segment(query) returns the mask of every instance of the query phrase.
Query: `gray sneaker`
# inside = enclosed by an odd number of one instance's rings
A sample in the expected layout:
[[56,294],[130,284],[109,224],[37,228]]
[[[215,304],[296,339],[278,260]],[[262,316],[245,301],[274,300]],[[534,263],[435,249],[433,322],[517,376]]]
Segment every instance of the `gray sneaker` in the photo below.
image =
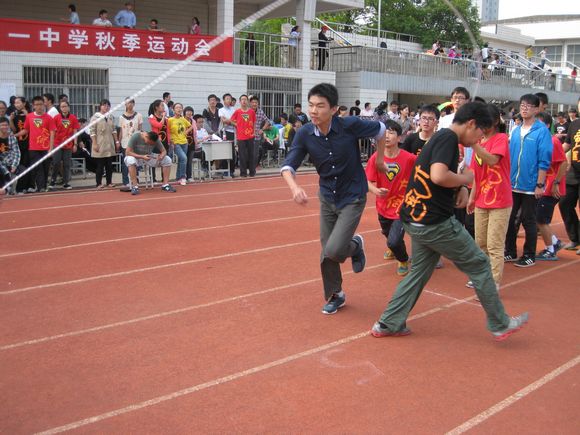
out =
[[338,310],[344,306],[346,302],[346,298],[343,292],[343,296],[339,296],[336,292],[324,306],[322,310],[322,314],[330,315],[335,314]]
[[379,322],[375,322],[370,332],[373,336],[377,338],[386,337],[396,337],[405,336],[411,334],[411,330],[409,328],[405,327],[398,331],[394,332],[390,331],[389,329],[385,327]]
[[530,315],[526,312],[519,315],[510,318],[508,327],[502,330],[498,331],[492,333],[496,341],[502,341],[506,339],[511,335],[518,331],[527,323]]

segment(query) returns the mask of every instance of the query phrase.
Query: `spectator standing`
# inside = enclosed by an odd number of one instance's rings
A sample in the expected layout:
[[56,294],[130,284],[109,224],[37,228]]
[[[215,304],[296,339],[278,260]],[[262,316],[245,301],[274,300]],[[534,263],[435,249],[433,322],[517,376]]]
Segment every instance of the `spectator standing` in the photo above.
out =
[[[10,128],[10,122],[8,118],[4,117],[0,117],[0,188],[2,187],[11,180],[12,176],[16,174],[20,160],[20,151],[17,139],[15,137]],[[9,191],[14,192],[12,186]]]
[[254,112],[256,116],[256,120],[254,126],[254,165],[257,166],[262,158],[262,148],[263,132],[262,128],[266,121],[270,121],[260,106],[259,98],[255,95],[250,97],[250,107]]
[[135,100],[127,98],[125,104],[125,111],[119,118],[119,141],[121,145],[120,151],[121,155],[121,162],[122,182],[125,187],[129,187],[129,182],[128,169],[125,163],[126,149],[130,138],[136,133],[142,131],[143,123],[143,116],[134,110]]
[[[30,105],[24,97],[18,96],[20,97],[15,97],[14,103],[15,109],[10,115],[10,126],[17,139],[20,151],[20,165],[24,168],[28,168],[30,165],[28,135],[21,136],[17,134],[24,129],[24,126],[27,115],[32,112]],[[34,180],[32,179],[30,173],[19,179],[15,191],[24,193],[30,188],[34,188]]]
[[541,60],[540,64],[540,68],[543,70],[545,66],[547,59],[547,47],[544,47],[542,51],[540,51],[539,55]]
[[170,109],[169,104],[171,100],[171,96],[170,92],[164,92],[162,95],[162,102],[165,113],[165,115],[168,119],[172,115]]
[[329,57],[329,44],[332,39],[327,36],[326,33],[329,29],[327,25],[323,25],[318,35],[318,70],[324,70],[326,62],[326,58]]
[[186,181],[192,183],[193,181],[193,175],[192,160],[194,156],[197,144],[197,126],[196,122],[194,118],[194,109],[190,106],[186,106],[183,110],[183,117],[191,124],[193,128],[186,134],[187,140],[187,156],[186,177]]
[[390,103],[389,111],[387,113],[388,118],[389,118],[395,121],[398,121],[400,117],[399,110],[399,105],[398,101],[394,100]]
[[439,110],[435,107],[430,105],[423,105],[419,111],[419,124],[420,128],[419,132],[410,134],[404,141],[400,148],[418,156],[421,152],[424,146],[430,139],[437,129],[437,125],[439,120],[440,114]]
[[236,110],[232,115],[230,120],[232,125],[236,128],[237,143],[239,156],[240,172],[240,177],[248,177],[248,171],[250,177],[256,176],[256,166],[254,156],[254,138],[256,119],[256,113],[249,107],[248,96],[244,94],[240,96],[241,108]]
[[[71,174],[72,154],[77,151],[77,139],[73,139],[54,153],[52,157],[53,170],[52,171],[52,178],[48,189],[55,189],[57,174],[60,168],[60,163],[62,162],[63,189],[68,190],[72,189],[70,182]],[[55,116],[56,131],[55,144],[58,146],[71,137],[80,129],[80,125],[76,116],[70,113],[70,107],[68,102],[62,101],[59,106],[61,112]]]
[[361,111],[360,116],[369,118],[372,117],[373,117],[374,113],[370,102],[366,102],[364,106],[364,109]]
[[453,111],[449,114],[440,119],[439,125],[439,129],[448,128],[450,127],[453,121],[455,114],[458,110],[461,107],[469,101],[470,97],[470,93],[466,88],[462,87],[457,87],[452,90],[451,96],[451,105]]
[[[232,142],[232,160],[230,160],[230,176],[234,179],[235,165],[235,146],[236,136],[235,138],[236,129],[231,120],[232,116],[236,110],[233,106],[233,97],[228,92],[222,96],[223,103],[223,107],[219,109],[218,113],[220,118],[220,129],[223,130],[224,135],[224,139]],[[226,161],[222,162],[222,166],[227,167]]]
[[67,18],[61,18],[61,21],[63,21],[73,25],[79,25],[80,23],[80,19],[78,14],[76,10],[76,5],[74,4],[70,4],[68,5],[69,17]]
[[[45,107],[43,97],[36,95],[33,99],[33,112],[27,114],[23,129],[16,135],[17,139],[29,137],[29,161],[30,167],[47,154],[53,149],[56,130],[54,119],[45,112]],[[45,191],[47,187],[47,180],[50,163],[48,159],[45,160],[31,172],[31,178],[36,183],[36,188],[32,187],[28,189],[28,193]]]
[[[566,244],[564,248],[568,250],[574,250],[578,249],[577,254],[580,254],[580,225],[578,216],[576,209],[579,203],[580,195],[580,119],[576,118],[570,124],[564,146],[567,151],[567,157],[570,167],[566,175],[566,194],[560,201],[559,206],[560,210],[570,242]],[[578,101],[578,108],[580,108],[580,98]]]
[[[94,124],[90,127],[91,145],[91,153],[96,162],[96,188],[114,187],[112,180],[113,160],[116,154],[116,149],[120,149],[120,144],[117,137],[114,118],[112,115],[106,115],[111,106],[109,99],[102,99],[99,105],[99,112],[95,113],[90,120],[90,124]],[[104,169],[106,172],[106,185],[102,183],[103,173]]]
[[194,35],[200,35],[201,33],[200,21],[199,21],[198,17],[193,17],[191,23],[190,27],[189,25],[188,33]]
[[151,19],[149,24],[148,29],[149,31],[158,32],[165,32],[165,29],[161,28],[159,28],[159,23],[157,19]]
[[[171,159],[173,154],[170,146],[171,142],[171,137],[167,122],[168,118],[164,106],[164,102],[161,100],[156,100],[150,105],[149,112],[149,116],[148,120],[152,131],[158,134],[160,142],[162,143],[167,154]],[[154,168],[153,173],[153,181],[156,181],[156,172]]]
[[174,103],[174,116],[168,119],[168,128],[171,133],[172,143],[173,147],[178,158],[178,164],[176,178],[181,185],[186,185],[187,158],[188,146],[187,135],[193,131],[194,127],[183,115],[183,105],[180,103]]
[[46,113],[53,118],[57,115],[58,115],[59,112],[57,108],[54,104],[55,98],[53,94],[49,93],[45,93],[44,95],[43,93],[43,100],[45,105]]
[[412,120],[409,115],[409,109],[408,105],[404,104],[400,108],[400,118],[396,121],[401,127],[401,132],[399,138],[400,143],[403,143],[406,138],[413,132],[413,124]]
[[[474,180],[467,207],[467,212],[475,215],[475,242],[490,259],[492,273],[498,292],[502,281],[504,266],[504,248],[507,228],[513,201],[511,188],[510,175],[509,139],[505,132],[505,124],[501,123],[499,109],[494,105],[487,105],[493,120],[492,127],[484,131],[484,138],[472,145],[475,156],[472,160],[470,167],[474,174]],[[470,280],[466,286],[473,289],[473,284]]]
[[210,94],[207,99],[208,101],[208,107],[203,110],[202,115],[204,119],[204,127],[209,135],[215,134],[219,134],[221,120],[220,119],[219,110],[217,106],[218,98],[215,94]]
[[133,4],[129,1],[125,3],[125,9],[119,11],[116,15],[114,19],[115,23],[118,27],[133,29],[136,27],[136,17],[133,11]]
[[349,111],[349,115],[352,116],[360,116],[361,114],[360,103],[361,105],[360,100],[357,99],[355,102],[355,105],[350,108]]
[[571,92],[576,92],[576,84],[578,72],[577,71],[577,67],[573,67],[573,69],[570,76],[571,78]]
[[300,36],[300,30],[299,26],[294,26],[291,30],[288,40],[289,56],[289,67],[295,67],[299,64],[297,62],[298,60],[298,43]]
[[255,36],[252,32],[248,33],[245,41],[244,48],[245,64],[250,65],[257,65],[256,58],[256,43]]
[[[535,119],[541,100],[534,94],[525,94],[520,99],[520,113],[523,119],[523,124],[515,128],[510,139],[511,180],[513,204],[506,239],[504,262],[514,262],[517,267],[529,267],[535,265],[537,238],[536,213],[538,199],[542,197],[545,190],[546,173],[550,166],[553,147],[550,132],[542,122]],[[518,260],[516,243],[517,233],[516,219],[519,213],[525,232],[525,241],[523,255]]]
[[108,15],[108,11],[104,9],[103,9],[99,11],[99,17],[94,20],[92,24],[96,26],[107,27],[112,27],[112,24],[110,20],[109,22]]

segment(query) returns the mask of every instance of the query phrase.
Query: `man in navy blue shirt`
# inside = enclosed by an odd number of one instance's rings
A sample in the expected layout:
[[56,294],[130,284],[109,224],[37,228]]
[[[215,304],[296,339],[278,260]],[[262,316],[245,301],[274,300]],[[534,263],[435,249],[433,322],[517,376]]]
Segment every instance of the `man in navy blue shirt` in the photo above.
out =
[[304,190],[296,183],[295,176],[296,171],[308,153],[319,175],[320,225],[320,237],[322,246],[321,259],[321,269],[326,303],[321,311],[325,314],[333,314],[345,304],[346,299],[342,287],[342,279],[340,264],[350,257],[352,261],[352,266],[355,274],[363,271],[365,264],[363,236],[354,234],[365,207],[368,187],[364,170],[361,164],[358,139],[372,137],[384,145],[385,137],[385,126],[379,122],[362,120],[357,117],[347,117],[341,118],[334,116],[338,109],[338,91],[332,84],[322,83],[312,88],[308,94],[310,122],[297,131],[281,172],[292,192],[294,200],[299,204],[306,204],[308,197]]

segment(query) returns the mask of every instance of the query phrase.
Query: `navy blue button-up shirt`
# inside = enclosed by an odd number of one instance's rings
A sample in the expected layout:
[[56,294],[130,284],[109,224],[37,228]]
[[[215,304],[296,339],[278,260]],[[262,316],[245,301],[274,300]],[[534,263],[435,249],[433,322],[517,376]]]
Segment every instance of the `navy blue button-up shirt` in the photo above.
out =
[[363,120],[357,117],[333,117],[328,135],[325,136],[311,123],[305,125],[298,130],[292,142],[291,148],[280,171],[291,170],[294,174],[308,153],[320,177],[319,181],[320,191],[324,198],[339,209],[365,196],[368,191],[366,176],[361,162],[358,141],[360,139],[373,137],[379,139],[385,132],[385,127],[381,122]]

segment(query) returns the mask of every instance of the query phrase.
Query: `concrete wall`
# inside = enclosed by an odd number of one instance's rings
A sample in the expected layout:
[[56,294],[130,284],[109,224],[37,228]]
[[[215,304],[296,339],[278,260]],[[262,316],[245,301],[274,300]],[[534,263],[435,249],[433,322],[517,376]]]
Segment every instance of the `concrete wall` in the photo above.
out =
[[[237,96],[247,91],[247,75],[261,75],[271,77],[302,78],[302,105],[307,108],[307,94],[309,89],[316,84],[322,82],[335,83],[335,73],[324,71],[307,71],[266,67],[198,62],[191,64],[151,89],[136,101],[136,110],[146,115],[150,103],[161,96],[164,91],[171,92],[173,101],[193,106],[197,114],[207,105],[207,95],[211,93],[221,95],[227,92]],[[23,66],[86,67],[109,69],[109,97],[113,105],[142,88],[155,78],[176,64],[175,62],[166,60],[120,58],[100,56],[84,56],[11,52],[0,52],[2,59],[0,66],[0,82],[14,83],[18,94],[23,93]]]

